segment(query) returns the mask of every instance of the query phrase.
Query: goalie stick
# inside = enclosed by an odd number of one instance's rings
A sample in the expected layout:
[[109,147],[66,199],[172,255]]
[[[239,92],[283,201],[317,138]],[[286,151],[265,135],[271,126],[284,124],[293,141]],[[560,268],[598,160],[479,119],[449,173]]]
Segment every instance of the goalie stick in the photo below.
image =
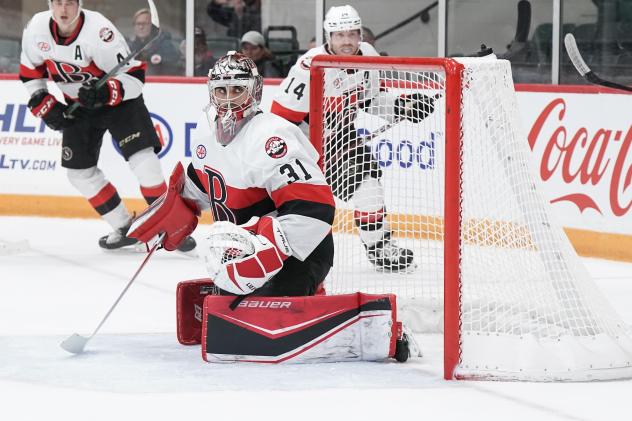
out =
[[91,335],[87,337],[82,336],[76,333],[75,333],[60,343],[61,348],[70,353],[75,354],[79,354],[83,352],[88,341],[94,337],[103,325],[129,288],[136,279],[154,252],[159,246],[166,235],[164,233],[159,235],[138,269],[136,271],[111,307]]
[[578,72],[584,79],[591,83],[602,86],[625,91],[628,92],[632,92],[632,87],[603,79],[593,72],[582,57],[577,46],[574,36],[570,33],[565,35],[564,42],[567,53],[571,61]]
[[[155,41],[159,36],[161,32],[160,29],[160,24],[158,14],[153,0],[147,0],[150,12],[152,28],[152,31],[155,35],[151,38],[143,45],[136,50],[131,52],[122,60],[100,79],[96,82],[95,87],[97,90],[104,86],[108,79],[117,73],[122,67],[126,65]],[[64,113],[65,118],[73,118],[72,114],[82,105],[78,102],[74,102]]]

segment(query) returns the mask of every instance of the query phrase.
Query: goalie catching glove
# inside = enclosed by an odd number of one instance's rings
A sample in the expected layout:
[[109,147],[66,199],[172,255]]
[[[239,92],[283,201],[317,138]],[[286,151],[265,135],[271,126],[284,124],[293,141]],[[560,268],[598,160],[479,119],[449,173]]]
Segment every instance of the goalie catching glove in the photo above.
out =
[[282,269],[283,263],[292,253],[290,246],[278,220],[267,215],[261,218],[254,217],[243,225],[237,225],[224,221],[216,222],[211,226],[209,234],[206,239],[207,244],[203,249],[204,257],[208,273],[216,286],[227,292],[238,295],[250,294],[262,286]]
[[435,98],[418,93],[413,93],[415,94],[406,95],[396,99],[394,105],[395,115],[403,119],[406,119],[414,123],[418,123],[424,119],[430,114],[434,112],[434,106]]
[[189,236],[196,228],[200,212],[194,202],[186,199],[181,196],[184,184],[184,170],[182,164],[178,163],[170,177],[169,186],[166,192],[156,200],[140,215],[135,219],[129,229],[127,236],[137,239],[142,242],[148,243],[162,233],[166,233],[161,246],[170,251],[175,250],[185,238]]

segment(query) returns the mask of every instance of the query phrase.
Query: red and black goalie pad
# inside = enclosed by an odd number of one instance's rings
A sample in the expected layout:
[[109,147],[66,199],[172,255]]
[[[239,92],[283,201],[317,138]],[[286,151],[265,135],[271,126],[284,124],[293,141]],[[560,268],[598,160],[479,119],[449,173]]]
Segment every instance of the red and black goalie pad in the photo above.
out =
[[365,361],[379,361],[394,356],[398,334],[396,318],[396,297],[392,294],[370,294],[357,293],[331,296],[285,297],[249,297],[241,301],[234,311],[228,308],[235,297],[209,295],[204,299],[202,337],[203,359],[208,362],[307,363],[316,362]]
[[194,203],[183,198],[180,194],[182,192],[185,180],[184,170],[182,164],[178,163],[171,175],[167,191],[150,205],[147,209],[134,220],[127,234],[128,237],[135,238],[142,242],[148,243],[155,237],[162,233],[166,233],[162,246],[169,251],[175,250],[185,238],[191,234],[197,226],[200,213]]
[[184,345],[195,345],[201,343],[203,314],[203,303],[206,296],[213,293],[215,287],[211,279],[206,278],[204,279],[189,280],[181,282],[177,285],[176,296],[177,328],[177,337],[179,342]]

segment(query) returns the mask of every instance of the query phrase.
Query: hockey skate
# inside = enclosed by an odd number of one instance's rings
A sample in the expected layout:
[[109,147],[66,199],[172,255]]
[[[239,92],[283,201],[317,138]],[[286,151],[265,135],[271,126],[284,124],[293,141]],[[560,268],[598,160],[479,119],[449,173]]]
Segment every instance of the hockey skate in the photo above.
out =
[[196,240],[192,237],[191,236],[187,236],[177,248],[178,251],[184,252],[188,252],[193,250],[196,246]]
[[129,229],[130,224],[125,226],[114,231],[107,235],[100,238],[99,241],[99,246],[104,249],[109,250],[113,250],[120,249],[124,247],[133,246],[139,244],[138,240],[125,236]]
[[385,238],[370,246],[365,245],[368,259],[375,266],[376,270],[383,272],[407,272],[415,269],[417,265],[413,264],[414,254],[412,250],[396,246],[390,239],[390,236],[386,236]]

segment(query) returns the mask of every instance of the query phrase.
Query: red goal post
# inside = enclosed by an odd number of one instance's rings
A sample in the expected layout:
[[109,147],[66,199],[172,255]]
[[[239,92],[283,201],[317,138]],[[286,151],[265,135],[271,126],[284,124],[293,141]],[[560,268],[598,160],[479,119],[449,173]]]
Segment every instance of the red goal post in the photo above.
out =
[[[461,184],[460,175],[460,128],[461,76],[464,66],[453,60],[437,58],[384,57],[340,56],[322,55],[314,58],[311,63],[310,97],[310,138],[317,151],[323,151],[323,118],[312,118],[323,115],[324,93],[323,89],[325,70],[329,68],[368,69],[378,71],[386,69],[400,70],[404,71],[413,69],[419,71],[443,71],[446,75],[445,99],[446,107],[446,166],[446,191],[445,200],[458,205],[453,207],[446,207],[445,222],[447,226],[461,227],[459,201]],[[444,272],[445,282],[444,305],[444,348],[449,351],[444,353],[444,375],[446,379],[452,378],[452,372],[459,359],[459,307],[459,229],[455,231],[446,231],[444,237],[444,251],[445,259]]]
[[[310,139],[321,155],[321,163],[331,183],[348,176],[341,159],[349,156],[344,148],[367,148],[380,167],[385,207],[392,237],[415,253],[416,268],[404,273],[378,273],[367,260],[353,222],[354,197],[338,197],[334,233],[337,259],[325,286],[330,294],[356,291],[396,293],[404,322],[416,329],[415,323],[428,320],[428,313],[408,315],[424,307],[431,307],[430,315],[444,319],[434,327],[443,333],[445,379],[496,379],[548,381],[567,381],[622,378],[632,375],[632,341],[629,330],[599,292],[548,209],[532,170],[528,146],[520,125],[509,63],[494,57],[454,59],[439,58],[339,56],[320,55],[311,59],[310,102]],[[436,95],[435,111],[421,122],[406,121],[395,114],[389,99],[379,98],[377,92],[391,92],[391,99],[413,94]],[[356,167],[355,176],[367,167]],[[346,128],[331,128],[345,123]]]

